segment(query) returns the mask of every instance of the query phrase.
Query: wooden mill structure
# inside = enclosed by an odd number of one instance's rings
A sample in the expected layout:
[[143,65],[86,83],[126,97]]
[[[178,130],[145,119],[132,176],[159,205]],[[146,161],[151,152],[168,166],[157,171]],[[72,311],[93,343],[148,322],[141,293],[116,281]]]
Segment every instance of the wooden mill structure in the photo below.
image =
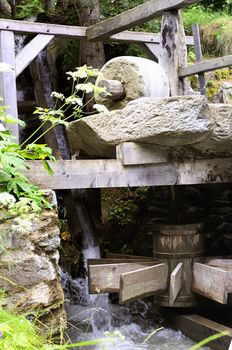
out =
[[[232,55],[206,61],[201,61],[200,48],[197,33],[192,37],[185,37],[179,10],[198,1],[194,0],[152,0],[137,7],[88,28],[11,20],[0,19],[0,61],[10,65],[11,72],[1,72],[0,89],[5,105],[9,105],[9,112],[17,118],[17,102],[16,79],[33,60],[55,37],[74,38],[78,40],[127,42],[139,44],[147,51],[152,59],[159,62],[169,76],[170,95],[174,96],[190,94],[185,77],[198,74],[202,92],[205,72],[226,67],[232,65]],[[196,305],[196,293],[223,304],[228,304],[232,293],[232,263],[230,259],[210,258],[204,257],[204,243],[201,223],[194,225],[160,225],[154,238],[154,258],[130,257],[111,257],[104,260],[89,260],[90,293],[107,292],[119,292],[122,303],[144,296],[155,294],[155,302],[160,305],[172,307],[187,307]],[[149,186],[170,186],[227,183],[232,183],[232,158],[204,159],[194,159],[171,161],[166,159],[157,161],[157,154],[152,147],[142,144],[136,144],[132,142],[117,145],[117,159],[59,160],[54,164],[50,164],[54,172],[54,176],[48,175],[39,161],[28,161],[29,169],[24,172],[29,179],[43,188],[60,189],[72,189]],[[128,31],[128,29],[163,15],[161,34]],[[15,57],[14,34],[33,35],[31,40]],[[186,45],[195,45],[198,62],[187,66]],[[206,325],[201,325],[207,329],[206,334],[219,329],[212,323]],[[18,126],[8,126],[13,135],[18,138]],[[200,325],[202,320],[191,318],[188,322]],[[226,345],[223,349],[229,349],[230,337],[225,340]],[[216,344],[215,348],[222,349]]]

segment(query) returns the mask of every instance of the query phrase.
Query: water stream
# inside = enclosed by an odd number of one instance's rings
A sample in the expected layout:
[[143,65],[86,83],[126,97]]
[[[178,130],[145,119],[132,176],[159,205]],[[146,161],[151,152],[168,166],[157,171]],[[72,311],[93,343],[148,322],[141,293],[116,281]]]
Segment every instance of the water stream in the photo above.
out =
[[[80,278],[74,279],[67,273],[62,273],[62,278],[66,300],[66,308],[70,325],[68,333],[68,337],[74,342],[105,337],[106,333],[112,334],[116,331],[125,338],[116,337],[114,343],[92,346],[87,349],[122,350],[141,350],[145,349],[150,350],[188,350],[194,343],[193,341],[181,334],[181,332],[177,332],[170,329],[163,329],[149,337],[158,326],[154,321],[155,315],[155,309],[152,302],[145,302],[141,300],[122,306],[110,303],[108,296],[104,294],[94,295],[88,295],[88,289],[87,278]],[[96,245],[93,237],[91,228],[85,220],[85,233],[83,245],[83,250],[84,264],[86,264],[88,258],[100,258],[100,247]],[[79,216],[84,217],[81,212],[82,208],[79,208]],[[204,347],[205,350],[209,348]]]

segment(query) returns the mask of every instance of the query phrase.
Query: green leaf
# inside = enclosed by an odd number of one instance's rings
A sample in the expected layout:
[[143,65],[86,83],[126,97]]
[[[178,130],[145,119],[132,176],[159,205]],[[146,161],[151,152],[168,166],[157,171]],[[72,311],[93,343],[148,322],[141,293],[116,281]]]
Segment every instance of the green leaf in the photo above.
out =
[[45,160],[43,160],[43,165],[45,169],[51,176],[54,175],[54,171],[53,170],[50,166],[48,162]]

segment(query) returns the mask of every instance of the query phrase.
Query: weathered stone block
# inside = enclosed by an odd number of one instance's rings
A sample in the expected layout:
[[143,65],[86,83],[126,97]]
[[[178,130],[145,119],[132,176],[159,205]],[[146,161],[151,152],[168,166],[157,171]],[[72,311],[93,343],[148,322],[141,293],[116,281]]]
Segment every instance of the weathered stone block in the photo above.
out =
[[81,150],[92,156],[111,157],[115,154],[115,146],[121,143],[130,141],[167,146],[180,146],[193,144],[207,138],[211,132],[212,124],[212,114],[205,97],[199,96],[176,96],[178,97],[156,98],[140,98],[129,103],[124,109],[115,111],[102,113],[88,117],[72,122],[68,128],[68,133],[73,153]]

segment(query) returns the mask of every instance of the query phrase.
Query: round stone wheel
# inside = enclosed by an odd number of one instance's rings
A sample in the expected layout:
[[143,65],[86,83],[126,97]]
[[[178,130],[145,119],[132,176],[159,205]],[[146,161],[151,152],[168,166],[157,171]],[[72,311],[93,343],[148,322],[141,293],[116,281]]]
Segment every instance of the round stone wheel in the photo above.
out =
[[[117,57],[107,62],[102,68],[96,81],[96,85],[101,86],[108,86],[108,92],[113,92],[110,96],[103,93],[99,96],[95,96],[96,102],[105,105],[110,110],[121,109],[125,107],[128,102],[141,97],[165,97],[169,96],[169,84],[167,75],[161,66],[155,62],[151,60],[139,57],[127,56],[120,56],[122,57]],[[115,92],[116,81],[118,81],[117,94]],[[112,90],[110,86],[110,81],[113,81]]]

